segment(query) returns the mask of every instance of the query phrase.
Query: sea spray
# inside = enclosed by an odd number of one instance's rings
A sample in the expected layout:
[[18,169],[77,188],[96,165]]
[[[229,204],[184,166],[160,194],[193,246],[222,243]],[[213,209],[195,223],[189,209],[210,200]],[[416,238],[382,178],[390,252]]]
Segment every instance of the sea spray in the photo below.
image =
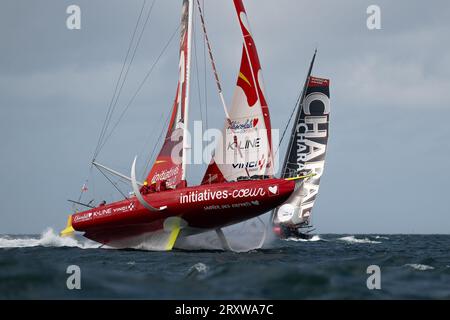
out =
[[284,240],[286,241],[291,241],[304,242],[308,242],[325,241],[318,235],[313,235],[310,239],[294,238],[290,238]]
[[343,241],[348,243],[361,244],[378,244],[382,242],[380,241],[375,241],[368,239],[370,238],[365,238],[359,239],[352,235],[353,236],[347,236],[339,238],[338,240]]
[[433,270],[435,268],[433,267],[428,265],[420,264],[405,264],[404,266],[410,267],[416,270],[423,271],[429,270]]
[[[233,226],[222,228],[231,248],[236,252],[247,252],[259,249],[267,244],[267,240],[263,243],[260,242],[265,238],[265,234],[270,234],[270,231],[265,230],[266,226],[258,221],[256,218]],[[185,250],[223,250],[223,248],[219,238],[215,231],[207,232],[183,238],[178,239],[175,245],[175,248]]]
[[45,247],[77,247],[83,249],[98,248],[99,244],[93,242],[86,239],[80,239],[69,237],[60,237],[52,228],[48,228],[42,232],[40,236],[20,236],[16,237],[12,236],[0,236],[0,248],[17,248],[36,247],[40,246]]

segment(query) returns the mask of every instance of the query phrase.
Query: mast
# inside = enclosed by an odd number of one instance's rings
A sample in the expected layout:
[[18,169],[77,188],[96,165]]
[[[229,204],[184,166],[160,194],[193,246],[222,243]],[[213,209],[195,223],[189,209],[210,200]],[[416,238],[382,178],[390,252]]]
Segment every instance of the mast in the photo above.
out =
[[187,155],[187,151],[190,147],[186,138],[188,131],[189,110],[190,94],[190,80],[191,58],[191,53],[192,45],[191,47],[192,37],[193,9],[193,0],[188,0],[189,5],[188,10],[188,14],[187,47],[187,51],[186,55],[187,59],[186,72],[186,93],[185,97],[184,118],[183,140],[182,161],[182,180],[186,180],[186,171]]
[[192,41],[193,7],[193,0],[182,0],[182,6],[180,39],[179,58],[179,75],[176,93],[172,109],[172,113],[165,138],[160,151],[146,179],[149,185],[155,184],[156,190],[174,189],[186,186],[186,176],[187,152],[190,147],[187,140],[189,113],[188,108],[190,92],[190,78]]
[[286,152],[282,170],[281,174],[281,178],[287,178],[291,177],[291,173],[287,171],[289,160],[290,155],[292,151],[294,144],[295,137],[297,133],[295,129],[298,122],[300,118],[304,100],[307,90],[315,60],[317,52],[317,49],[315,49],[308,71],[307,77],[306,77],[302,92],[301,93],[300,99],[296,108],[297,112],[293,127],[290,138],[288,146],[288,150]]

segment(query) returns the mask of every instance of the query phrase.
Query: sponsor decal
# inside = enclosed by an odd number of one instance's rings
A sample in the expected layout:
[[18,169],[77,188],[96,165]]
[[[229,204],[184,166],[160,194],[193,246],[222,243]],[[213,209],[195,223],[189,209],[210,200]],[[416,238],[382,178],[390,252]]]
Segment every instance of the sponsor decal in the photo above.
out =
[[224,209],[229,208],[229,205],[212,205],[204,207],[204,209],[205,211],[214,210]]
[[134,210],[136,206],[134,202],[132,202],[127,205],[121,206],[123,207],[114,208],[113,211],[114,213],[118,213],[123,212],[132,211]]
[[247,139],[244,141],[237,141],[237,139],[236,139],[232,142],[228,142],[227,150],[231,150],[235,151],[236,150],[248,150],[254,148],[260,148],[261,144],[261,139],[259,136],[258,138],[252,139]]
[[250,207],[252,206],[250,202],[246,202],[242,203],[238,203],[230,205],[233,207],[231,208],[237,208]]
[[304,163],[321,156],[325,154],[326,148],[326,144],[319,143],[310,139],[315,138],[327,137],[327,130],[319,130],[319,124],[327,124],[327,117],[306,117],[303,124],[302,122],[297,125],[297,165],[298,163],[297,172],[301,171],[304,167]]
[[276,186],[269,186],[268,188],[269,192],[269,196],[277,195],[279,194],[279,190],[278,185],[274,185]]
[[259,121],[259,119],[258,118],[255,118],[251,119],[246,119],[245,121],[241,121],[233,120],[231,122],[228,126],[228,129],[233,130],[243,130],[255,128]]
[[190,191],[186,193],[180,193],[179,201],[181,204],[186,203],[193,203],[214,200],[230,199],[235,199],[251,197],[263,196],[267,193],[263,187],[259,187],[257,188],[244,188],[232,190],[219,190],[211,191],[208,189],[201,191]]
[[74,216],[74,222],[78,222],[85,221],[89,220],[93,218],[99,218],[111,215],[111,214],[118,213],[133,211],[136,207],[136,204],[133,202],[130,203],[117,208],[111,208],[100,209],[100,208],[95,211],[86,213],[79,214]]
[[92,217],[92,213],[90,212],[91,213],[87,213],[75,215],[74,220],[74,222],[80,222],[90,220]]
[[[328,134],[328,117],[330,110],[330,102],[328,96],[321,92],[314,92],[305,97],[303,112],[303,117],[296,127],[296,140],[297,172],[300,173],[305,167],[305,163],[314,160],[323,160],[326,150],[326,145]],[[311,106],[318,103],[323,104],[323,111],[319,114],[313,114],[311,111]]]
[[319,188],[319,182],[323,172],[329,129],[330,100],[329,97],[329,80],[311,77],[305,98],[302,104],[301,112],[296,124],[294,138],[291,142],[290,149],[284,175],[291,176],[308,174],[312,173],[315,176],[305,181],[301,188],[296,191],[299,196],[291,200],[290,203],[282,206],[277,210],[277,218],[280,222],[291,221],[301,222],[309,220],[311,213]]
[[288,221],[293,217],[295,212],[295,208],[293,205],[289,204],[283,204],[279,209],[277,213],[277,217],[280,222],[284,222]]
[[106,209],[95,211],[92,213],[93,217],[100,217],[111,214],[112,212],[112,208],[108,208]]
[[[311,92],[305,99],[303,111],[304,117],[303,121],[299,122],[296,129],[297,135],[296,149],[297,163],[296,174],[301,174],[304,172],[315,173],[314,178],[306,181],[303,187],[304,192],[304,196],[300,205],[300,212],[299,216],[303,219],[309,219],[319,187],[319,182],[323,172],[326,149],[326,145],[328,136],[328,118],[330,111],[330,101],[327,95],[321,92]],[[312,112],[314,104],[323,106],[323,111],[318,113],[317,110]]]
[[232,165],[233,169],[248,169],[249,171],[262,170],[263,167],[266,161],[263,154],[263,158],[257,161],[253,161],[234,163]]
[[315,198],[314,196],[314,199],[308,202],[302,203],[300,207],[300,214],[301,218],[306,219],[308,219],[311,213],[312,208],[314,204]]
[[169,179],[174,177],[174,176],[178,175],[180,169],[179,166],[176,166],[168,170],[164,170],[155,174],[153,177],[151,182],[154,183],[158,181],[165,180],[169,180]]
[[239,203],[231,204],[215,205],[205,206],[204,209],[205,211],[218,210],[228,209],[235,208],[241,208],[246,207],[259,206],[259,201],[252,201],[248,202]]

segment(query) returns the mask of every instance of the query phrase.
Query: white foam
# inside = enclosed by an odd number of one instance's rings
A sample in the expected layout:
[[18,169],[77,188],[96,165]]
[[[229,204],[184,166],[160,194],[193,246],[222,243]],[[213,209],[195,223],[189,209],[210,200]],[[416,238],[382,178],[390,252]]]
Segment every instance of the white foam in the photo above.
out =
[[199,273],[206,273],[208,271],[208,267],[203,263],[199,262],[201,263],[197,263],[190,268],[189,272],[195,271]]
[[382,239],[389,240],[389,238],[385,236],[378,236],[378,235],[374,237],[377,239]]
[[202,278],[206,276],[209,270],[208,266],[203,263],[200,262],[190,267],[186,275],[189,278],[195,278],[200,277]]
[[35,247],[39,246],[48,247],[76,247],[84,249],[94,248],[98,248],[99,244],[88,240],[82,241],[74,238],[68,237],[61,237],[50,228],[48,228],[41,234],[39,238],[27,237],[20,237],[0,236],[0,248],[16,248]]
[[322,240],[319,235],[314,235],[309,239],[293,238],[287,238],[286,241],[290,241],[305,242],[314,242]]
[[374,241],[367,238],[359,239],[354,236],[345,236],[347,237],[342,237],[337,239],[343,241],[350,243],[367,244],[378,244],[382,242],[378,241]]
[[433,267],[428,265],[420,264],[405,264],[405,266],[407,266],[413,268],[413,269],[423,271],[428,270],[432,270],[435,268]]

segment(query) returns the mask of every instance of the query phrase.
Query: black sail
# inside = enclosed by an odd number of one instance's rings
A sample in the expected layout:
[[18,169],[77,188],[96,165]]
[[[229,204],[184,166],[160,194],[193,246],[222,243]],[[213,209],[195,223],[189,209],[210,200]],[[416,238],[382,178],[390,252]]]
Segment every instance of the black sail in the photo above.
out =
[[297,237],[302,235],[299,229],[310,225],[311,212],[318,193],[320,181],[324,168],[329,129],[330,103],[329,80],[310,76],[315,56],[314,55],[299,104],[282,171],[282,178],[298,178],[295,190],[285,203],[273,211],[272,220],[275,233],[282,237]]

